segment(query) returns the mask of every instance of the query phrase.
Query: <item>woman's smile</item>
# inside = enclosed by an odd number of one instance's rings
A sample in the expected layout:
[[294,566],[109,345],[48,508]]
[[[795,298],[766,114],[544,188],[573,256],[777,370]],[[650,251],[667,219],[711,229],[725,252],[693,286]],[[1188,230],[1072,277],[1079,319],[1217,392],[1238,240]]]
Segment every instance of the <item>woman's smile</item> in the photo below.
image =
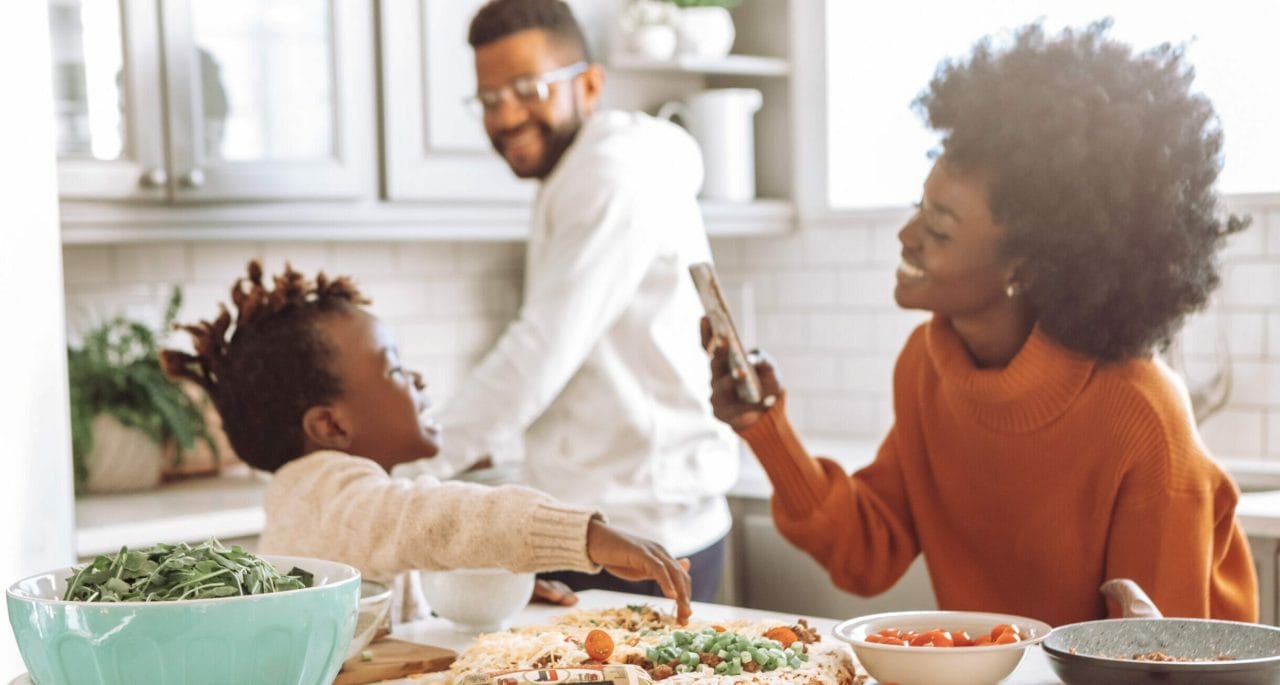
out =
[[925,277],[925,271],[921,268],[909,262],[903,258],[897,268],[896,274],[898,282],[904,283],[921,280]]

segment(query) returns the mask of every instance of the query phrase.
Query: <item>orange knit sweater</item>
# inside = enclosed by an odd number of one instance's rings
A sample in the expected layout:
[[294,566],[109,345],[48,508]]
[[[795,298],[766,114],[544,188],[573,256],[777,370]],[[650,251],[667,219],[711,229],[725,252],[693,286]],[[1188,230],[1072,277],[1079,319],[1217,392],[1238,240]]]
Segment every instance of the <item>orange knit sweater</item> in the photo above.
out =
[[1106,578],[1125,577],[1137,580],[1166,615],[1257,621],[1257,583],[1246,539],[1233,514],[1239,493],[1227,475],[1207,456],[1192,423],[1184,396],[1153,360],[1138,360],[1102,365],[1062,348],[1037,329],[1004,369],[977,369],[950,323],[938,317],[913,332],[898,360],[894,378],[895,423],[872,464],[849,476],[832,460],[810,457],[789,425],[782,400],[743,433],[774,485],[773,516],[781,533],[826,566],[836,586],[866,596],[893,586],[918,553],[923,553],[940,608],[1005,612],[1035,617],[1055,625],[1106,617],[1109,609],[1097,589]]

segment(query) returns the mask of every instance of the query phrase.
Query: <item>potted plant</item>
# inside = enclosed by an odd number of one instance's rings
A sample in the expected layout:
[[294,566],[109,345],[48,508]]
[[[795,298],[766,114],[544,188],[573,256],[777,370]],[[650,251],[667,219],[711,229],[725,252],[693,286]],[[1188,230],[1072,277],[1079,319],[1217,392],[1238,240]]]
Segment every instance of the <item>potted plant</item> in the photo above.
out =
[[666,0],[679,8],[676,26],[678,37],[678,50],[680,54],[706,58],[720,58],[729,54],[735,38],[735,31],[732,17],[728,10],[739,5],[741,0]]
[[[68,346],[68,360],[73,460],[77,493],[122,491],[152,487],[160,483],[166,443],[174,443],[178,460],[202,442],[216,454],[217,449],[207,428],[200,404],[167,378],[159,366],[157,333],[143,323],[115,317],[89,330],[77,346]],[[165,308],[163,330],[170,330],[182,299],[181,290],[175,287]]]
[[619,23],[624,39],[627,52],[642,58],[654,60],[670,60],[675,54],[678,40],[676,30],[678,10],[672,3],[665,0],[631,0],[619,18]]

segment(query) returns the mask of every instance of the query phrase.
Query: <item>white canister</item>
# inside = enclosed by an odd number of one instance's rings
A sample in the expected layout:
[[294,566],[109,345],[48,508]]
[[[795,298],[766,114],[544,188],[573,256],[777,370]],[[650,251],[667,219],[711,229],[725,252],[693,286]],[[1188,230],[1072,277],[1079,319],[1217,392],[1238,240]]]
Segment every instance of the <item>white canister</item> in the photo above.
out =
[[711,89],[691,96],[684,102],[669,102],[661,107],[657,116],[667,119],[677,117],[698,143],[702,151],[704,166],[704,181],[701,196],[707,199],[742,202],[755,199],[754,114],[762,107],[762,95],[759,90],[746,88]]
[[724,6],[694,6],[682,8],[677,16],[676,24],[679,41],[679,54],[703,58],[715,59],[722,58],[730,53],[736,36],[736,32],[731,14]]

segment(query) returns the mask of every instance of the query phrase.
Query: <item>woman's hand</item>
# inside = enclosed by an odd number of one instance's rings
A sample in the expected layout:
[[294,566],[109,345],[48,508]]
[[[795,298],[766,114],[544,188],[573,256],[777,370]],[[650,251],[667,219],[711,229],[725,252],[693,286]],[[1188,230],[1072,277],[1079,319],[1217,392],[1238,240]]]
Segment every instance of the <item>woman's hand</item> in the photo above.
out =
[[674,560],[660,544],[621,532],[598,519],[592,519],[589,524],[587,538],[587,552],[592,561],[602,566],[611,574],[625,580],[655,580],[665,596],[676,601],[676,618],[680,625],[686,624],[692,612],[690,605],[691,586],[687,559]]
[[713,336],[709,320],[704,316],[701,321],[701,336],[703,348],[708,352],[712,376],[710,401],[715,416],[739,433],[753,425],[784,391],[778,379],[771,360],[762,352],[753,353],[753,363],[760,381],[762,402],[754,403],[742,400],[737,393],[738,376],[733,371],[729,362],[728,348],[720,338]]

